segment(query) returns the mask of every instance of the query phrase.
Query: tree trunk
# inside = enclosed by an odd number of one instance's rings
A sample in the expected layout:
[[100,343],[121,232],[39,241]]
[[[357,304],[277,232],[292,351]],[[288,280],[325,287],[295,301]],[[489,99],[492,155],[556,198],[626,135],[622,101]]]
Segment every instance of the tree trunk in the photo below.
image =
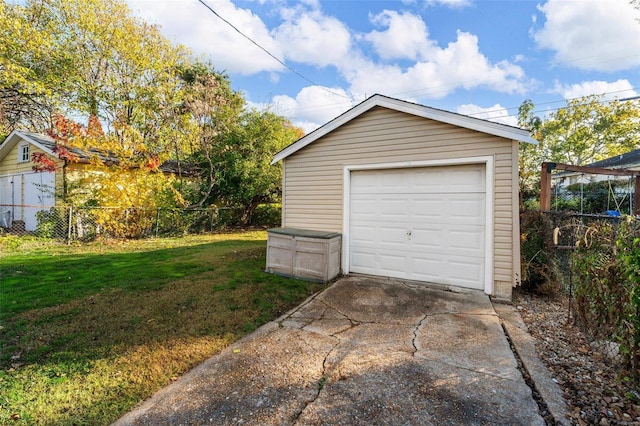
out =
[[241,222],[244,227],[250,225],[253,213],[260,204],[268,199],[268,197],[264,195],[256,195],[251,201],[245,208],[243,214],[241,218]]

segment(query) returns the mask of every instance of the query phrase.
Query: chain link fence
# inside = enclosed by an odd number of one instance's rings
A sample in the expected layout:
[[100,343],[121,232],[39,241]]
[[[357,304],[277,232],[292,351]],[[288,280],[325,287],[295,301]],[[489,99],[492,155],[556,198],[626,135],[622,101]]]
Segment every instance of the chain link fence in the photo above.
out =
[[582,214],[608,214],[615,211],[619,214],[633,214],[634,185],[632,180],[605,180],[579,184],[574,184],[564,187],[560,185],[555,185],[551,195],[551,210],[558,212],[570,212]]
[[621,375],[625,375],[636,384],[640,384],[640,274],[640,221],[637,217],[574,213],[525,211],[521,215],[523,284],[531,290],[549,294],[564,293],[568,298],[567,321],[577,324],[590,340],[591,346],[620,367]]
[[265,204],[258,207],[245,224],[242,219],[244,209],[240,207],[220,207],[192,209],[153,209],[133,208],[52,206],[0,205],[0,234],[10,234],[20,236],[31,236],[68,241],[89,241],[99,238],[115,238],[120,239],[156,237],[206,233],[244,226],[271,227],[280,225],[281,211],[280,204]]

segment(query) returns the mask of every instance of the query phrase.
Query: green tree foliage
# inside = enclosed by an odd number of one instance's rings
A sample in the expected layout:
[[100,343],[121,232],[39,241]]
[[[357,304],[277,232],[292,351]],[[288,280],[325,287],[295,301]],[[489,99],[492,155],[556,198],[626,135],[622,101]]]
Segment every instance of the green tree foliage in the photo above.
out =
[[[520,204],[522,205],[524,200],[532,198],[535,192],[536,185],[539,181],[540,165],[542,156],[540,146],[527,143],[520,143],[519,148],[519,172]],[[519,109],[519,116],[518,123],[520,127],[529,129],[535,138],[539,140],[536,136],[542,123],[541,119],[534,114],[534,110],[535,106],[531,100],[525,100]]]
[[559,109],[545,120],[540,128],[539,134],[542,141],[543,156],[551,161],[560,162],[575,165],[583,165],[600,160],[635,149],[640,142],[640,131],[638,127],[640,116],[640,110],[635,102],[631,101],[623,102],[618,101],[604,102],[600,96],[592,96],[568,101],[566,108]]
[[286,120],[270,112],[248,111],[241,116],[240,125],[228,136],[226,148],[218,153],[218,162],[227,166],[220,169],[215,182],[215,195],[227,204],[243,206],[244,212],[241,219],[243,223],[247,224],[258,205],[276,198],[281,194],[281,167],[269,164],[275,154],[302,136],[302,130],[293,126]]
[[521,105],[519,112],[519,124],[532,130],[533,137],[540,142],[538,147],[522,144],[520,148],[520,192],[526,196],[539,192],[539,182],[540,166],[543,161],[563,163],[575,165],[583,165],[636,149],[640,144],[640,106],[635,101],[604,101],[601,96],[588,96],[586,97],[567,101],[566,107],[562,108],[542,119],[534,115],[534,104],[528,100]]
[[[228,76],[197,60],[182,46],[173,44],[163,37],[158,28],[133,17],[124,0],[29,0],[18,4],[0,4],[0,135],[8,134],[15,127],[44,132],[58,132],[56,117],[72,117],[87,120],[88,126],[73,125],[78,129],[101,128],[101,134],[74,136],[73,146],[119,158],[112,165],[96,162],[94,166],[104,171],[117,165],[120,171],[95,188],[117,187],[115,176],[126,176],[125,170],[146,170],[139,162],[152,158],[161,163],[168,158],[177,162],[178,176],[173,185],[179,196],[169,197],[179,206],[200,207],[211,203],[243,206],[247,218],[258,202],[278,193],[280,167],[268,164],[274,153],[300,136],[301,131],[274,114],[249,111],[241,93],[232,89]],[[129,193],[118,196],[115,190],[99,198],[116,204],[127,199],[142,199]],[[200,182],[182,173],[187,164],[199,166]],[[149,193],[140,183],[140,193]],[[57,138],[63,146],[71,142]]]
[[225,165],[222,161],[224,152],[233,148],[227,144],[228,135],[235,133],[239,124],[239,118],[245,107],[245,101],[239,93],[232,90],[229,78],[225,74],[217,73],[211,66],[201,63],[196,63],[191,66],[180,71],[180,75],[182,82],[183,98],[179,110],[179,120],[181,124],[181,129],[190,136],[186,139],[176,139],[174,143],[174,153],[179,160],[185,156],[189,160],[200,164],[202,182],[198,191],[190,194],[191,207],[200,207],[211,200],[211,195],[216,182],[217,176],[224,173]]
[[56,31],[51,18],[41,12],[35,7],[28,7],[0,2],[0,133],[5,136],[15,127],[20,126],[32,130],[37,130],[48,127],[52,111],[60,106],[60,97],[58,88],[64,84],[59,71],[66,62],[64,54],[55,48],[54,35]]

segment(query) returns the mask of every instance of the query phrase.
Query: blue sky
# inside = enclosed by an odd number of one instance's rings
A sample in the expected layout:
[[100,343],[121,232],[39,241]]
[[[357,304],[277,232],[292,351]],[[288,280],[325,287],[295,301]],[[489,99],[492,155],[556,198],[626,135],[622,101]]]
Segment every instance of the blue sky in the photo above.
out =
[[196,0],[127,0],[133,12],[148,22],[160,25],[165,35],[173,41],[184,44],[230,76],[234,89],[242,91],[252,106],[270,109],[289,118],[294,124],[311,131],[373,94],[378,93],[434,107],[515,125],[518,106],[526,99],[532,99],[540,116],[565,105],[565,100],[592,94],[606,94],[607,99],[635,97],[640,93],[640,12],[625,0],[437,0],[367,1],[361,0],[299,1],[277,0],[203,0],[219,15],[296,72],[286,68],[245,38]]

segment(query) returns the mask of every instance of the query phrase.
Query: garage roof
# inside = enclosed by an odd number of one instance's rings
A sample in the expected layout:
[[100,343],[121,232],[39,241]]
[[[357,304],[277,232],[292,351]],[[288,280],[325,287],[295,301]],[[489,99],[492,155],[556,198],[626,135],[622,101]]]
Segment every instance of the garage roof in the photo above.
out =
[[536,140],[531,137],[528,130],[503,124],[475,118],[398,99],[376,94],[324,125],[303,137],[276,154],[271,164],[274,164],[282,160],[371,109],[378,106],[453,125],[521,142],[537,144]]

